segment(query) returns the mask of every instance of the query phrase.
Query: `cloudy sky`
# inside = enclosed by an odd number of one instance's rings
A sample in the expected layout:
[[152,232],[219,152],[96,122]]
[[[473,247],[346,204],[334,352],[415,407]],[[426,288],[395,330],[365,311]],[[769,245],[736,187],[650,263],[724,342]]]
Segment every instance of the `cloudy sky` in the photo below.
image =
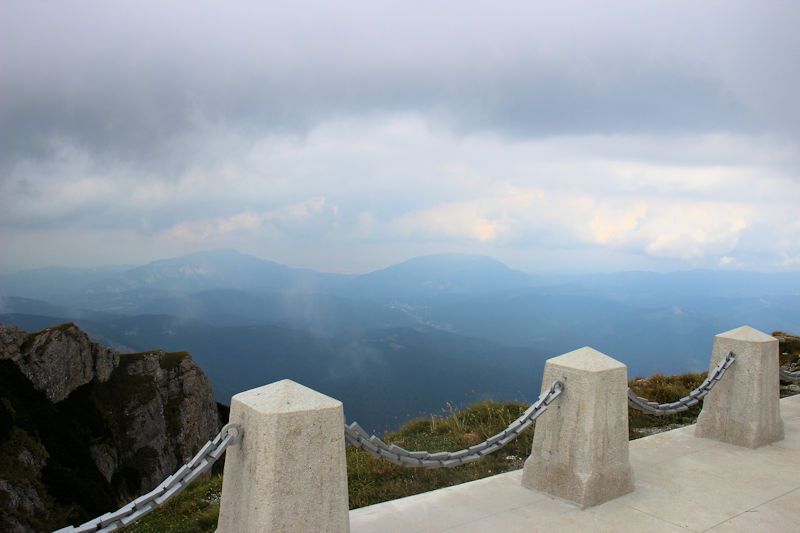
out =
[[292,265],[349,273],[373,269],[416,255],[441,252],[486,253],[526,271],[674,270],[700,267],[757,270],[800,270],[800,2],[790,1],[398,2],[13,1],[0,0],[0,267],[7,270],[44,266],[131,264],[203,249],[232,248]]

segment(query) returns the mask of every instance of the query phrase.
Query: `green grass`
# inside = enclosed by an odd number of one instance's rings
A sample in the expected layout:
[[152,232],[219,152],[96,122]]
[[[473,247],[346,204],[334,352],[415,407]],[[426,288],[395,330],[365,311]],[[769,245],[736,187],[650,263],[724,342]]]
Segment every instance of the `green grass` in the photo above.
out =
[[158,395],[152,375],[129,374],[127,368],[136,359],[128,358],[121,358],[119,366],[112,372],[111,376],[107,382],[99,384],[97,388],[97,395],[104,400],[103,405],[113,405],[118,408],[120,413],[125,406],[134,402],[144,404],[153,400]]
[[168,352],[163,354],[160,358],[159,362],[162,369],[166,370],[170,370],[176,367],[185,359],[189,357],[189,354],[186,352]]
[[797,363],[798,359],[800,359],[800,337],[788,334],[780,331],[775,331],[772,335],[780,340],[781,364]]
[[37,332],[28,333],[25,337],[20,347],[20,352],[23,353],[27,352],[35,341],[38,336],[44,333],[52,331],[66,331],[77,327],[75,323],[71,322],[67,322],[46,328]]
[[[348,446],[347,453],[349,498],[351,508],[356,508],[461,483],[520,468],[525,457],[529,454],[533,433],[529,430],[506,447],[480,461],[449,469],[436,469],[432,470],[404,468],[373,457],[360,450]],[[497,433],[522,414],[527,406],[517,403],[483,402],[460,412],[453,412],[448,418],[434,418],[411,421],[395,432],[387,434],[384,440],[412,450],[443,451],[453,451],[474,445]]]
[[[675,376],[666,376],[657,374],[647,378],[636,378],[630,381],[629,387],[638,395],[648,400],[660,403],[668,403],[676,401],[686,396],[694,389],[700,385],[706,377],[708,373],[693,373]],[[699,415],[703,403],[684,412],[667,416],[654,416],[629,408],[629,439],[634,439],[693,423]]]
[[121,364],[129,364],[133,362],[138,361],[149,355],[155,354],[159,356],[159,364],[162,369],[166,370],[170,370],[176,367],[185,359],[189,357],[188,353],[184,351],[174,352],[164,352],[160,350],[150,350],[141,352],[122,354],[120,356],[120,360]]
[[[21,428],[13,427],[7,439],[0,441],[0,471],[3,479],[11,482],[12,486],[25,486],[39,494],[46,494],[46,490],[38,476],[38,469],[34,466],[19,460],[20,455],[26,452],[38,460],[45,461],[48,456],[47,452],[38,440],[32,437]],[[44,530],[50,530],[49,517],[29,516],[21,509],[9,503],[10,498],[7,492],[0,490],[0,508],[5,513],[31,526]],[[65,512],[62,507],[55,508],[50,498],[45,498],[44,504],[51,506],[57,520],[61,522],[66,520]]]
[[165,507],[151,513],[135,524],[125,529],[125,531],[135,533],[211,533],[215,532],[219,511],[219,501],[222,484],[222,475],[214,475],[207,479],[199,480],[191,485],[181,494],[168,503]]

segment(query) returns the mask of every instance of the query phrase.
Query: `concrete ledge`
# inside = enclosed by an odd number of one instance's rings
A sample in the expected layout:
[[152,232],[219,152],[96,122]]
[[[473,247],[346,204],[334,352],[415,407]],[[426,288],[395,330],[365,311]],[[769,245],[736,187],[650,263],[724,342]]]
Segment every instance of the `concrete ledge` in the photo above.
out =
[[713,440],[693,437],[694,425],[630,442],[630,462],[636,474],[636,492],[586,510],[562,500],[521,487],[522,470],[350,511],[351,531],[355,533],[374,532],[466,532],[599,531],[603,532],[636,531],[675,532],[680,531],[747,532],[758,531],[787,532],[800,530],[800,415],[800,395],[780,401],[785,428],[785,439],[753,450]]

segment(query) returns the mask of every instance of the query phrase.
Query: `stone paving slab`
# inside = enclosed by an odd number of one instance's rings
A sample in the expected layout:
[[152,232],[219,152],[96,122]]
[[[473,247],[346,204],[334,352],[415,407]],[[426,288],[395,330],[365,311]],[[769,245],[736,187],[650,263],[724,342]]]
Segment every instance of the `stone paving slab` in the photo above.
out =
[[630,442],[630,459],[634,472],[635,492],[604,504],[584,510],[569,502],[523,488],[521,484],[521,470],[350,511],[351,533],[382,532],[512,532],[561,531],[619,532],[632,531],[665,532],[683,531],[742,532],[764,531],[776,532],[800,532],[800,399],[800,395],[780,400],[786,435],[783,441],[752,450],[693,436],[693,425]]

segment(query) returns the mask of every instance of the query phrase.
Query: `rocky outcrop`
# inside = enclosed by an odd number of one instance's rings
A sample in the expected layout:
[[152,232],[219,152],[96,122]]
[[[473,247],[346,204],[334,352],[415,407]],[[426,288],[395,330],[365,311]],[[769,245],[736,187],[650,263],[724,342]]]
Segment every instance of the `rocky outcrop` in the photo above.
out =
[[209,381],[188,354],[157,351],[121,355],[92,341],[75,324],[66,324],[29,334],[14,327],[0,325],[0,531],[39,531],[75,524],[109,510],[154,487],[186,461],[219,429],[219,417]]
[[[793,335],[782,331],[776,331],[771,335],[779,340],[780,362],[781,366],[787,371],[791,373],[795,373],[800,372],[800,336]],[[800,393],[800,383],[788,382],[781,381],[780,385],[781,397]]]
[[119,362],[119,354],[94,342],[74,324],[68,323],[31,334],[26,334],[14,326],[0,326],[0,359],[9,359],[15,362],[22,372],[33,384],[36,389],[42,392],[53,402],[60,402],[79,387],[92,381],[103,382],[107,381]]
[[139,354],[123,355],[117,371],[103,388],[110,392],[121,389],[125,391],[123,404],[112,402],[119,407],[116,415],[109,422],[118,441],[115,449],[94,450],[100,464],[109,464],[116,451],[117,462],[136,469],[142,477],[140,487],[130,486],[131,490],[149,490],[193,456],[199,447],[218,431],[219,423],[215,402],[208,379],[185,352],[167,353],[161,350]]
[[772,334],[779,342],[779,348],[781,356],[781,362],[782,366],[786,366],[789,371],[793,371],[800,367],[800,336],[793,335],[782,331],[777,331]]

